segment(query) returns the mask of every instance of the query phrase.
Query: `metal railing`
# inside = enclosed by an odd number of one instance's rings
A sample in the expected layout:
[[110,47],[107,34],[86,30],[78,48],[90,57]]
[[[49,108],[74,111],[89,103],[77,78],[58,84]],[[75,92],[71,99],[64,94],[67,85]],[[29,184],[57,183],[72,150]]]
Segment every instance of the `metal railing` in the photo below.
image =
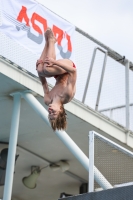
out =
[[[133,177],[131,173],[131,171],[129,171],[129,175],[126,174],[128,173],[127,169],[132,169],[133,165],[133,152],[130,151],[105,137],[99,134],[94,131],[90,131],[89,134],[89,173],[88,190],[89,192],[93,192],[94,190],[94,177],[95,175],[94,170],[94,166],[95,166],[100,170],[98,167],[97,165],[102,165],[101,166],[101,169],[104,168],[102,174],[105,175],[105,166],[107,170],[106,174],[105,178],[107,175],[107,174],[111,174],[108,178],[109,183],[113,185],[117,185],[120,180],[116,182],[116,181],[112,180],[112,178],[116,179],[115,174],[117,173],[112,173],[116,171],[114,170],[120,171],[120,166],[122,169],[122,174],[118,173],[117,174],[117,175],[122,177],[120,181],[125,180],[129,182],[133,182]],[[107,155],[110,160],[107,167],[104,165],[106,165],[105,158],[104,154]],[[127,159],[128,156],[129,158],[130,167],[127,166],[128,164],[126,159]],[[96,157],[95,159],[96,155],[95,148],[99,148],[97,149],[98,153],[97,158]],[[112,168],[114,171],[110,173],[110,171],[108,171]],[[98,140],[98,142],[96,146],[95,141]],[[122,156],[121,158],[121,153],[124,154],[123,158]],[[100,153],[103,154],[100,159]],[[97,164],[95,163],[94,163],[98,158]],[[119,162],[117,166],[114,165],[118,162]],[[124,159],[124,155],[126,157],[125,162]],[[123,172],[125,172],[125,176],[124,178]],[[102,161],[102,157],[104,158]],[[113,162],[113,158],[115,159]],[[111,167],[108,165],[112,165]],[[123,165],[123,166],[120,165],[124,164]],[[99,142],[101,141],[102,143]],[[117,152],[117,157],[116,155]],[[119,159],[122,158],[121,160]],[[104,145],[105,143],[105,147]],[[108,148],[109,146],[109,150]]]
[[[95,108],[96,111],[98,111],[98,109],[100,98],[102,87],[103,81],[105,70],[107,60],[108,52],[98,47],[97,46],[94,50],[91,61],[89,72],[88,74],[86,83],[83,95],[82,102],[83,103],[85,103],[85,100],[89,85],[90,80],[93,67],[95,59],[96,53],[97,49],[98,50],[104,53],[105,54],[104,59],[102,71],[100,80],[99,87],[97,95],[96,103]],[[130,123],[129,125],[130,117],[130,111],[129,106],[130,108],[129,99],[129,73],[130,65],[128,59],[125,63],[125,96],[126,106],[125,104],[126,110],[126,128],[129,129],[130,129]]]
[[84,92],[82,100],[83,103],[85,103],[85,100],[89,84],[90,78],[91,78],[91,74],[93,67],[94,62],[96,54],[97,49],[98,50],[104,53],[105,54],[104,59],[102,71],[101,76],[99,87],[97,97],[95,108],[95,110],[98,110],[98,108],[100,97],[102,86],[104,75],[106,65],[107,59],[107,57],[108,53],[102,49],[98,47],[97,46],[94,50],[92,58],[90,67],[86,83]]
[[[126,109],[126,105],[120,105],[118,106],[113,107],[97,110],[100,112],[104,114],[107,112],[108,112],[108,115],[110,119],[115,120],[115,117],[113,116],[114,112],[119,110],[122,109]],[[129,111],[132,105],[133,107],[133,103],[130,103],[129,106]],[[129,118],[130,118],[130,117],[129,116]],[[131,123],[131,125],[132,125],[132,124]]]

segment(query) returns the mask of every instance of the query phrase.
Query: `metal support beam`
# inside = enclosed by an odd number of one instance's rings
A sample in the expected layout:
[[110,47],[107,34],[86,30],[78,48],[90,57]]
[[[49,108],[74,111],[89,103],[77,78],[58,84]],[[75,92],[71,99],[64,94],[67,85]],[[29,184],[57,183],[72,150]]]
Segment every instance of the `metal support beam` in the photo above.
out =
[[[55,133],[59,138],[66,146],[77,159],[83,166],[88,172],[89,170],[89,159],[87,157],[81,150],[67,134],[65,131],[62,131],[56,130]],[[23,92],[24,93],[21,93],[22,96],[29,104],[42,119],[50,126],[50,124],[48,118],[48,112],[46,110],[37,100],[32,94]],[[95,177],[96,182],[104,189],[108,189],[113,187],[112,186],[100,172],[96,167],[94,167],[94,171]]]
[[93,192],[94,190],[94,132],[92,131],[90,131],[88,137],[89,135],[89,182],[88,186],[89,184],[88,191],[89,192]]
[[4,191],[3,200],[11,200],[12,190],[13,179],[14,171],[15,161],[16,149],[18,134],[19,123],[20,111],[21,97],[20,93],[16,93],[12,96],[14,96],[13,105],[13,109],[11,125],[10,133],[9,146],[8,153],[7,164],[6,173],[5,182]]
[[130,126],[129,121],[130,121],[130,117],[129,102],[129,96],[130,98],[129,91],[129,72],[130,64],[128,60],[127,61],[125,67],[125,93],[126,97],[125,95],[126,101],[126,127],[129,131]]
[[98,109],[100,98],[102,86],[104,76],[105,70],[107,59],[108,52],[107,54],[107,52],[103,52],[105,53],[103,66],[101,76],[99,87],[98,92],[96,103],[95,110],[98,111]]
[[88,88],[90,80],[91,75],[94,62],[96,54],[97,48],[95,48],[93,52],[93,54],[90,67],[87,79],[84,92],[82,100],[82,103],[86,102],[85,101],[86,95]]

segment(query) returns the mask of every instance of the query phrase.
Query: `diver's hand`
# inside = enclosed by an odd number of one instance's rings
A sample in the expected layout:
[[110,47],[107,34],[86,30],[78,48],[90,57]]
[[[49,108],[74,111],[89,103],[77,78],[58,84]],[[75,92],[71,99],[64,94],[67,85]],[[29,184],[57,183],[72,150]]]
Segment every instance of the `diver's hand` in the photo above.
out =
[[52,58],[46,57],[45,61],[43,62],[47,63],[47,67],[51,67],[55,64],[55,60]]

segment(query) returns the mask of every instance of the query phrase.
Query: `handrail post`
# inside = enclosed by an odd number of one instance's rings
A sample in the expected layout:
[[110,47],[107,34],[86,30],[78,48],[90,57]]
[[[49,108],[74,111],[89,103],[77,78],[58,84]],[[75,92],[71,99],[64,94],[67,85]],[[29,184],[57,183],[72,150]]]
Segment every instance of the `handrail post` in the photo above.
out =
[[130,124],[129,121],[130,117],[129,102],[129,96],[130,98],[129,91],[129,70],[130,64],[128,60],[127,59],[125,66],[125,94],[126,108],[126,128],[129,129],[130,128]]
[[96,47],[93,52],[93,54],[90,67],[88,74],[88,77],[87,78],[85,87],[83,96],[82,101],[83,104],[85,101],[87,91],[89,84],[91,75],[94,62],[95,57],[96,55],[97,47]]
[[91,131],[89,133],[89,175],[88,188],[88,192],[93,192],[94,190],[94,133],[95,132]]
[[99,87],[97,98],[96,103],[95,110],[98,111],[98,109],[100,98],[102,86],[104,76],[106,64],[107,60],[108,52],[104,52],[105,54],[103,66],[101,76]]

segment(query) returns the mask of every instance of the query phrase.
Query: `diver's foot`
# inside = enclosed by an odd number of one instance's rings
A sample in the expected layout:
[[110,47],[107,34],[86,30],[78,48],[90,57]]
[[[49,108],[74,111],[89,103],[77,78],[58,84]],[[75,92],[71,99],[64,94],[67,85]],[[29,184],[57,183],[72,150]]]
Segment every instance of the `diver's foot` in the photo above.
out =
[[46,42],[53,41],[55,44],[57,40],[56,39],[51,29],[51,27],[50,29],[49,26],[44,34]]

